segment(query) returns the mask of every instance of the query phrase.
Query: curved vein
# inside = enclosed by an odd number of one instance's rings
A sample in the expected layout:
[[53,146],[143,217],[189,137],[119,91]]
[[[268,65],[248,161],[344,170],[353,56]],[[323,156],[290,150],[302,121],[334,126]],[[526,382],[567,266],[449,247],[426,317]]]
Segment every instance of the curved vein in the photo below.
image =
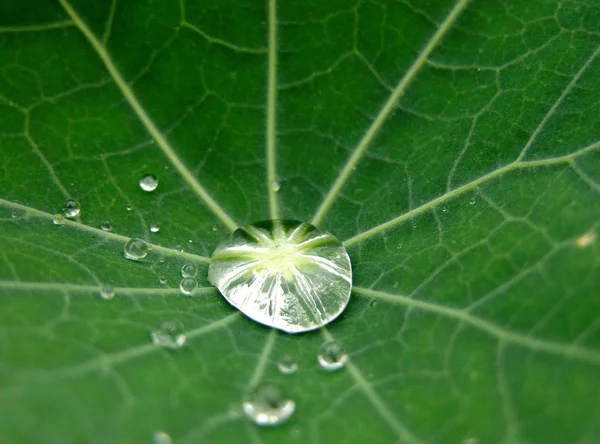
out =
[[267,87],[267,107],[266,130],[266,147],[267,169],[267,185],[270,215],[271,219],[279,219],[279,210],[277,192],[274,187],[277,181],[276,170],[276,112],[277,90],[277,6],[276,0],[269,0],[268,39],[268,64]]
[[569,163],[574,159],[592,150],[600,149],[600,141],[567,155],[553,158],[531,161],[515,161],[463,185],[435,198],[430,201],[399,216],[356,235],[341,243],[347,248],[389,229],[407,220],[417,216],[434,208],[439,205],[468,191],[472,190],[485,183],[501,176],[514,170],[549,166],[564,163]]
[[430,302],[409,298],[405,296],[392,294],[360,287],[353,287],[353,293],[379,299],[432,313],[462,322],[489,334],[499,340],[508,342],[529,349],[550,354],[568,357],[600,365],[600,351],[587,348],[572,344],[558,342],[530,337],[505,329],[477,316],[471,314],[463,310],[449,307]]
[[[131,238],[96,228],[80,223],[71,220],[65,219],[62,225],[92,233],[96,236],[118,241],[124,243],[128,242]],[[190,253],[182,252],[155,244],[147,243],[152,250],[157,251],[169,256],[179,257],[203,263],[210,263],[210,258]],[[0,206],[3,205],[7,207],[16,209],[23,211],[29,215],[52,221],[54,216],[52,214],[0,198]]]
[[321,222],[348,179],[353,170],[360,160],[364,153],[388,118],[393,112],[398,102],[410,85],[419,71],[425,64],[427,59],[466,7],[470,0],[459,0],[452,9],[446,18],[410,67],[393,91],[381,110],[360,141],[324,199],[317,211],[312,220],[312,224],[317,225]]
[[0,34],[5,33],[37,32],[71,27],[75,24],[70,20],[66,20],[64,21],[59,21],[51,23],[36,25],[10,26],[4,26],[0,27]]
[[233,231],[238,226],[233,220],[215,201],[179,158],[166,139],[156,126],[134,94],[132,90],[116,67],[111,57],[102,43],[92,32],[88,26],[70,4],[67,0],[59,0],[60,4],[93,48],[101,60],[125,99],[148,132],[155,141],[157,145],[192,189],[223,224]]
[[[423,442],[420,439],[413,435],[408,428],[397,419],[392,412],[362,374],[356,365],[355,365],[349,357],[346,363],[346,367],[357,385],[373,405],[377,411],[390,426],[401,440],[402,443],[418,444]],[[326,341],[331,341],[335,340],[332,334],[324,327],[321,330],[322,335]]]
[[277,334],[275,329],[271,329],[265,341],[265,344],[261,353],[259,357],[254,371],[247,385],[248,389],[252,389],[259,384],[264,374],[268,362],[275,344],[276,340],[276,334]]

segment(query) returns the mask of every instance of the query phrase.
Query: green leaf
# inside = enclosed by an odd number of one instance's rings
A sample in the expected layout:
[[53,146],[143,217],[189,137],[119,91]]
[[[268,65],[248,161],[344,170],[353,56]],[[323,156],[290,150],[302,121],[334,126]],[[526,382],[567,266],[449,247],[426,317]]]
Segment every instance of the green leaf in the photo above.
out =
[[[600,221],[600,5],[594,0],[425,1],[273,0],[172,1],[6,0],[0,2],[0,409],[1,443],[149,443],[157,430],[167,432],[176,443],[264,442],[425,443],[592,443],[600,441],[600,245],[597,239]],[[208,257],[232,227],[277,216],[312,222],[343,240],[352,260],[355,286],[348,310],[325,330],[301,335],[278,334],[238,314],[206,281]],[[241,414],[241,401],[249,389],[263,381],[281,384],[297,408],[287,424],[259,429]],[[183,322],[188,342],[177,351],[151,345],[150,331],[169,318]],[[332,373],[321,370],[315,360],[322,341],[335,339],[350,353],[345,369]],[[177,290],[182,264],[198,263],[200,291],[192,298]],[[124,259],[122,246],[133,236],[152,243],[149,255],[139,262]],[[81,217],[56,226],[51,220],[69,197],[81,202]],[[287,355],[293,355],[300,369],[293,375],[280,375],[276,363]],[[158,190],[144,193],[137,183],[146,173],[158,176]],[[116,288],[112,301],[99,297],[104,283]],[[102,221],[111,221],[113,232],[101,231]]]

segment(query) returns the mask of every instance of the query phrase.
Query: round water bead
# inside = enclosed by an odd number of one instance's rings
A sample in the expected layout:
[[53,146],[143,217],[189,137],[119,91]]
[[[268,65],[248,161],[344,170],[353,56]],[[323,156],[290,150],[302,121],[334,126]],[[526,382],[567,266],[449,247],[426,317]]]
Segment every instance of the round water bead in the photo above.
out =
[[184,327],[182,322],[177,320],[169,320],[160,324],[158,328],[151,333],[151,337],[153,344],[169,349],[177,349],[182,347],[186,341],[186,337],[184,333]]
[[53,224],[57,225],[61,225],[64,224],[65,220],[64,216],[61,214],[54,214],[52,220],[53,220]]
[[159,232],[160,230],[160,226],[157,224],[151,224],[149,228],[150,232],[155,233]]
[[283,396],[279,388],[275,385],[268,384],[257,387],[243,403],[242,408],[247,417],[256,424],[262,426],[273,426],[281,424],[288,419],[295,412],[295,402]]
[[183,278],[194,278],[197,276],[198,270],[196,264],[192,263],[187,263],[182,266],[181,270],[181,274]]
[[304,222],[272,220],[247,225],[236,230],[218,246],[213,254],[209,268],[209,281],[218,288],[227,301],[255,321],[289,333],[298,333],[316,329],[334,320],[345,308],[349,302],[352,280],[350,259],[341,242],[332,235]]
[[76,217],[80,214],[81,208],[80,203],[77,201],[73,199],[68,199],[70,200],[65,201],[63,205],[62,212],[63,210],[63,215],[68,218],[72,218]]
[[101,223],[101,229],[108,232],[112,231],[112,223],[108,220],[106,220]]
[[319,365],[324,369],[330,371],[339,370],[345,366],[348,356],[337,342],[333,341],[323,343],[319,351],[318,358]]
[[114,286],[113,288],[110,284],[105,284],[101,286],[100,291],[100,295],[103,299],[108,300],[113,298],[115,294]]
[[124,249],[124,254],[127,259],[134,260],[140,260],[146,257],[148,253],[149,249],[147,243],[143,240],[139,238],[132,238],[125,244]]
[[157,188],[158,184],[158,180],[154,175],[148,174],[150,175],[146,175],[139,181],[139,185],[141,189],[148,192],[152,192],[153,191]]
[[180,292],[185,295],[193,295],[196,290],[197,290],[198,286],[198,284],[195,278],[191,277],[185,277],[181,279],[179,289],[180,287]]
[[290,375],[295,374],[298,368],[298,365],[290,355],[286,355],[277,364],[279,372],[284,375]]
[[153,444],[172,444],[172,440],[170,436],[166,433],[161,431],[158,431],[154,433],[153,440]]

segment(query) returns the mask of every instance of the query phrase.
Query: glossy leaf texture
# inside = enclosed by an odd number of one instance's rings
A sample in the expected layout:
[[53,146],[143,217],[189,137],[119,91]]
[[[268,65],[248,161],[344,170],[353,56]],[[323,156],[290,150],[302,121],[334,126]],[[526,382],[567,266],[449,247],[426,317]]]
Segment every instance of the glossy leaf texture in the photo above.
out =
[[[595,0],[424,0],[277,0],[150,0],[0,2],[0,435],[1,443],[149,443],[158,430],[169,434],[175,443],[255,442],[436,443],[594,443],[600,441],[600,247],[600,5]],[[292,336],[270,330],[238,314],[207,282],[208,257],[230,230],[251,222],[278,218],[311,222],[342,240],[352,260],[354,289],[348,309],[335,322],[320,331]],[[242,399],[258,384],[281,385],[297,409],[288,422],[272,428],[255,427],[241,412]],[[169,319],[183,323],[186,343],[176,351],[151,344],[151,331]],[[349,355],[343,370],[326,373],[316,362],[321,343],[335,339]],[[182,265],[197,263],[199,288],[193,296],[179,294]],[[145,239],[151,250],[141,261],[125,260],[122,248],[131,237]],[[53,224],[67,199],[76,199],[82,207],[78,217]],[[280,375],[276,363],[291,355],[299,367],[293,375]],[[139,180],[151,173],[159,184],[151,193],[140,188]],[[99,296],[105,285],[112,286],[112,300]]]

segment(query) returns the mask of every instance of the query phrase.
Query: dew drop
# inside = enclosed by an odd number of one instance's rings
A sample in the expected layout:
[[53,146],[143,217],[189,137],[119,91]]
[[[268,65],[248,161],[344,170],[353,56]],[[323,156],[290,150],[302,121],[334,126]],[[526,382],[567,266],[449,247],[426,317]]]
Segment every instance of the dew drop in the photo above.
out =
[[318,359],[319,365],[324,369],[328,371],[335,371],[344,367],[347,360],[347,355],[336,341],[327,341],[320,348]]
[[279,192],[281,188],[281,186],[279,182],[275,181],[274,180],[271,184],[271,186],[274,192]]
[[167,278],[165,276],[161,275],[159,277],[159,283],[164,284],[168,283],[167,282]]
[[196,264],[192,263],[187,263],[182,266],[181,271],[181,276],[184,278],[194,278],[197,276],[198,270]]
[[108,232],[112,231],[112,223],[108,220],[106,220],[101,223],[101,229]]
[[153,191],[157,188],[158,184],[158,180],[154,175],[148,174],[150,175],[146,175],[139,181],[139,185],[141,189],[147,192],[151,192]]
[[180,288],[180,292],[185,295],[193,295],[196,290],[197,290],[198,286],[197,280],[191,277],[185,277],[181,279],[179,287]]
[[172,440],[170,436],[166,433],[161,431],[158,431],[154,433],[153,440],[153,444],[172,444]]
[[279,372],[284,375],[291,375],[295,373],[298,369],[298,365],[290,355],[286,355],[277,364]]
[[242,408],[246,416],[257,425],[262,426],[276,426],[288,420],[295,411],[295,402],[285,397],[277,386],[269,384],[258,386],[247,399],[243,401]]
[[100,291],[100,295],[102,299],[109,300],[113,298],[115,294],[114,288],[110,285],[109,284],[105,284],[101,286]]
[[128,212],[132,211],[132,206],[126,206],[126,208],[125,208],[127,212]]
[[63,215],[61,214],[55,214],[52,219],[54,225],[62,225],[65,221],[65,219]]
[[447,207],[442,207],[442,212],[446,213],[448,211]]
[[177,349],[182,347],[186,341],[186,337],[184,333],[184,327],[182,322],[177,320],[169,320],[160,324],[157,329],[153,330],[151,334],[152,343],[167,349]]
[[215,232],[218,230],[217,226],[212,226],[212,231]]
[[474,205],[476,204],[476,200],[475,198],[471,198],[469,202],[470,205]]
[[81,208],[80,203],[77,201],[73,199],[68,199],[70,200],[65,201],[63,205],[62,211],[64,216],[68,218],[72,218],[76,217],[80,214]]
[[133,260],[137,261],[143,259],[147,256],[149,249],[147,243],[143,240],[139,238],[132,238],[125,244],[124,249],[124,254],[127,259]]
[[155,233],[159,232],[160,230],[160,228],[158,224],[151,224],[149,228],[150,232]]
[[399,243],[397,246],[397,249],[402,249],[403,245],[403,243]]
[[330,234],[308,223],[293,221],[272,220],[247,225],[236,230],[218,246],[212,256],[209,268],[209,281],[216,287],[229,303],[257,322],[290,333],[310,331],[327,324],[339,316],[349,302],[352,282],[352,274],[349,256],[340,241]]
[[595,241],[597,236],[595,232],[588,232],[578,237],[575,242],[577,247],[580,248],[584,248],[590,246]]

